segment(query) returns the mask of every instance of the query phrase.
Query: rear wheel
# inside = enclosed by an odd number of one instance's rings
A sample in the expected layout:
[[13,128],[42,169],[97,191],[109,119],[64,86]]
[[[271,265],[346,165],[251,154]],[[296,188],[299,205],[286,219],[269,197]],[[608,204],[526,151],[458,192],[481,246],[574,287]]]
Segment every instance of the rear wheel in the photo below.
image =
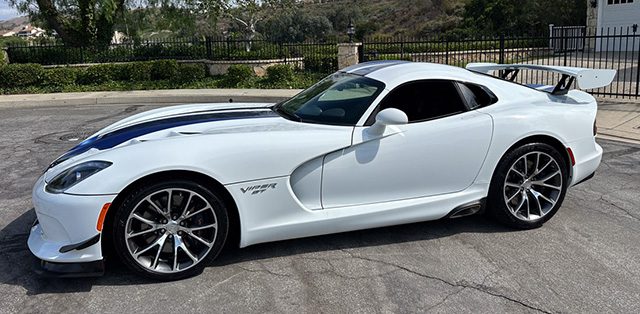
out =
[[491,182],[489,197],[488,211],[501,221],[511,226],[525,229],[539,227],[556,213],[563,201],[567,188],[568,174],[566,162],[555,148],[545,143],[534,143],[524,145],[513,150],[506,154],[499,163]]
[[116,251],[126,265],[137,273],[158,280],[175,280],[191,276],[201,272],[204,267],[220,253],[228,233],[229,220],[225,206],[219,197],[198,183],[184,180],[174,180],[155,184],[139,189],[128,195],[116,213],[114,229],[114,242]]

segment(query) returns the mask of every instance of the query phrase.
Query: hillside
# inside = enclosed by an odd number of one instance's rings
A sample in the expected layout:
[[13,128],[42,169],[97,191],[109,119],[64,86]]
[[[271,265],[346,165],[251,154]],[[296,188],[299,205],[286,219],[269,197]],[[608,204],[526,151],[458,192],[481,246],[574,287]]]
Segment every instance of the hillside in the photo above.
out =
[[343,33],[350,17],[354,20],[357,28],[363,29],[369,35],[393,35],[416,36],[432,34],[454,29],[461,23],[465,4],[469,0],[383,0],[375,1],[353,0],[339,0],[335,1],[309,1],[302,4],[302,9],[312,15],[325,16],[334,24],[334,31]]
[[19,31],[22,27],[27,25],[29,22],[29,18],[25,16],[21,17],[19,17],[13,18],[8,20],[0,21],[0,35],[10,31]]

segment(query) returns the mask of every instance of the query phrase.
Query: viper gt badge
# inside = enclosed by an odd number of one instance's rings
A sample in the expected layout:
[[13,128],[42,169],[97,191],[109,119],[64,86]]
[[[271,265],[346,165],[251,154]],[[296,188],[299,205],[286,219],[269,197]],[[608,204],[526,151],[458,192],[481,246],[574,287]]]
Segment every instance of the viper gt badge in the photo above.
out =
[[240,188],[243,193],[251,192],[251,195],[259,194],[264,192],[268,190],[269,189],[275,189],[277,184],[278,183],[272,183],[268,184],[251,186],[244,188]]

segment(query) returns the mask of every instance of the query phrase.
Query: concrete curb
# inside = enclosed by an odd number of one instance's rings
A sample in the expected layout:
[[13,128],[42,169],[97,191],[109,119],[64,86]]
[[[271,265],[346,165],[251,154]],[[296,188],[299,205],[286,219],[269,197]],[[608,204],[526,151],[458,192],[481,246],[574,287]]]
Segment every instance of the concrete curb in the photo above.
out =
[[82,105],[98,105],[134,103],[143,104],[198,103],[232,102],[278,102],[291,97],[301,91],[296,89],[272,89],[266,90],[244,89],[178,89],[174,90],[151,90],[139,91],[105,92],[60,93],[27,95],[8,95],[0,96],[0,107],[26,107],[49,106]]

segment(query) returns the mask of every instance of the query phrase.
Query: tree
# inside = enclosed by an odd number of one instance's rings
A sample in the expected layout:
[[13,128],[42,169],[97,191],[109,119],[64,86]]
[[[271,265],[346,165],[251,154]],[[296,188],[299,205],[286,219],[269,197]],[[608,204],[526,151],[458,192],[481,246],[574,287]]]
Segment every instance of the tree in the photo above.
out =
[[536,34],[547,31],[549,24],[564,25],[585,25],[586,13],[586,2],[581,0],[472,0],[465,7],[464,19],[465,25],[470,32],[493,35],[504,33],[513,33],[517,34],[530,33]]
[[232,23],[238,25],[240,30],[247,42],[246,47],[248,52],[251,48],[251,41],[255,38],[257,31],[257,25],[268,17],[268,15],[276,10],[286,10],[294,7],[295,0],[188,0],[188,4],[195,8],[198,13],[204,15],[218,15],[230,19]]
[[113,35],[113,27],[116,21],[116,17],[121,14],[125,6],[125,0],[9,0],[10,4],[16,8],[19,12],[28,14],[32,20],[39,21],[46,28],[54,30],[66,44],[74,46],[86,46],[103,47],[109,44]]
[[321,40],[325,38],[333,29],[330,21],[324,16],[312,15],[308,13],[297,10],[278,14],[266,19],[259,25],[258,30],[261,34],[270,39],[281,42],[301,42],[306,39]]

